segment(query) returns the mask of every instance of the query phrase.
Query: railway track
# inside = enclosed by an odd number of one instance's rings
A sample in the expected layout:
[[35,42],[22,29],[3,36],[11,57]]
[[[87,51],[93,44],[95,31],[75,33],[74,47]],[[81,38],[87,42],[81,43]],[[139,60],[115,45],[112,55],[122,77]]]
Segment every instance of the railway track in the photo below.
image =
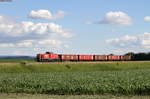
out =
[[26,63],[20,62],[0,62],[0,64],[9,64],[7,65],[12,64],[72,64],[85,63],[99,63],[97,64],[102,63],[127,63],[132,62],[130,63],[135,62],[140,62],[138,63],[143,62],[150,62],[150,61],[104,61],[90,62],[84,62],[80,61],[82,62],[30,62]]

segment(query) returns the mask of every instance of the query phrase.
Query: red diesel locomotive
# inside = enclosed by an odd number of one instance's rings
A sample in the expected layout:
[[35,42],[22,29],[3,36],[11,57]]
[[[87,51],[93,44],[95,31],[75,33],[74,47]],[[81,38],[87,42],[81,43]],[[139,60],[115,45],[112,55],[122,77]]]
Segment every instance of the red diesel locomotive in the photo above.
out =
[[36,56],[38,62],[50,62],[65,61],[129,61],[131,60],[131,56],[129,55],[81,55],[65,54],[56,54],[47,52],[44,54],[37,54],[37,58]]

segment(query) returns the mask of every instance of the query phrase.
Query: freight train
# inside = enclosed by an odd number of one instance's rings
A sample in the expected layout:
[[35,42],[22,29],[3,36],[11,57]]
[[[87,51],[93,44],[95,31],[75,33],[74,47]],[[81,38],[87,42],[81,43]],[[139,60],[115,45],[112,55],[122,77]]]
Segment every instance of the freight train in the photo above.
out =
[[81,55],[65,54],[58,54],[48,52],[41,54],[37,54],[37,57],[36,58],[38,62],[50,62],[65,61],[77,61],[75,62],[82,61],[130,61],[131,59],[131,55]]

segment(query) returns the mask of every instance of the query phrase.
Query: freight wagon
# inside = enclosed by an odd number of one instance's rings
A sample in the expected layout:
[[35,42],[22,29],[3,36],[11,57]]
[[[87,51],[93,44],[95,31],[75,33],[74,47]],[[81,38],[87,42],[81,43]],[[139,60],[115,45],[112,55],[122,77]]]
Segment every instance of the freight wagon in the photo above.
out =
[[79,55],[78,58],[79,56],[79,61],[93,61],[94,60],[94,56],[92,55]]
[[124,57],[123,55],[121,60],[127,61],[131,60],[131,56],[127,55],[124,55]]
[[129,55],[81,55],[65,54],[58,54],[50,53],[47,53],[43,54],[37,54],[37,61],[40,62],[52,62],[57,61],[55,62],[60,61],[129,61],[131,60],[131,56]]
[[121,56],[115,55],[108,55],[107,58],[108,61],[117,61],[121,60],[120,57]]
[[107,61],[107,55],[94,55],[94,60],[97,61]]
[[59,60],[64,61],[78,61],[78,55],[67,55],[59,54]]

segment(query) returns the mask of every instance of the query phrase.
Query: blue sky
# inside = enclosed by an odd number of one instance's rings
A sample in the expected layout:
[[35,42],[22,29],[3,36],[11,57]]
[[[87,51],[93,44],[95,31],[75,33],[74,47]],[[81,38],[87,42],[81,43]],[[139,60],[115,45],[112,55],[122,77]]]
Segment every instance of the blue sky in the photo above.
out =
[[[123,54],[130,51],[137,52],[148,52],[150,48],[150,32],[149,28],[150,22],[150,12],[149,14],[150,6],[149,8],[150,0],[14,0],[11,2],[0,2],[0,17],[1,15],[0,24],[0,34],[2,35],[0,38],[0,55],[34,55],[37,53],[48,51],[52,51],[57,53],[76,54],[108,54],[112,53],[117,54]],[[44,31],[42,26],[45,26]]]

